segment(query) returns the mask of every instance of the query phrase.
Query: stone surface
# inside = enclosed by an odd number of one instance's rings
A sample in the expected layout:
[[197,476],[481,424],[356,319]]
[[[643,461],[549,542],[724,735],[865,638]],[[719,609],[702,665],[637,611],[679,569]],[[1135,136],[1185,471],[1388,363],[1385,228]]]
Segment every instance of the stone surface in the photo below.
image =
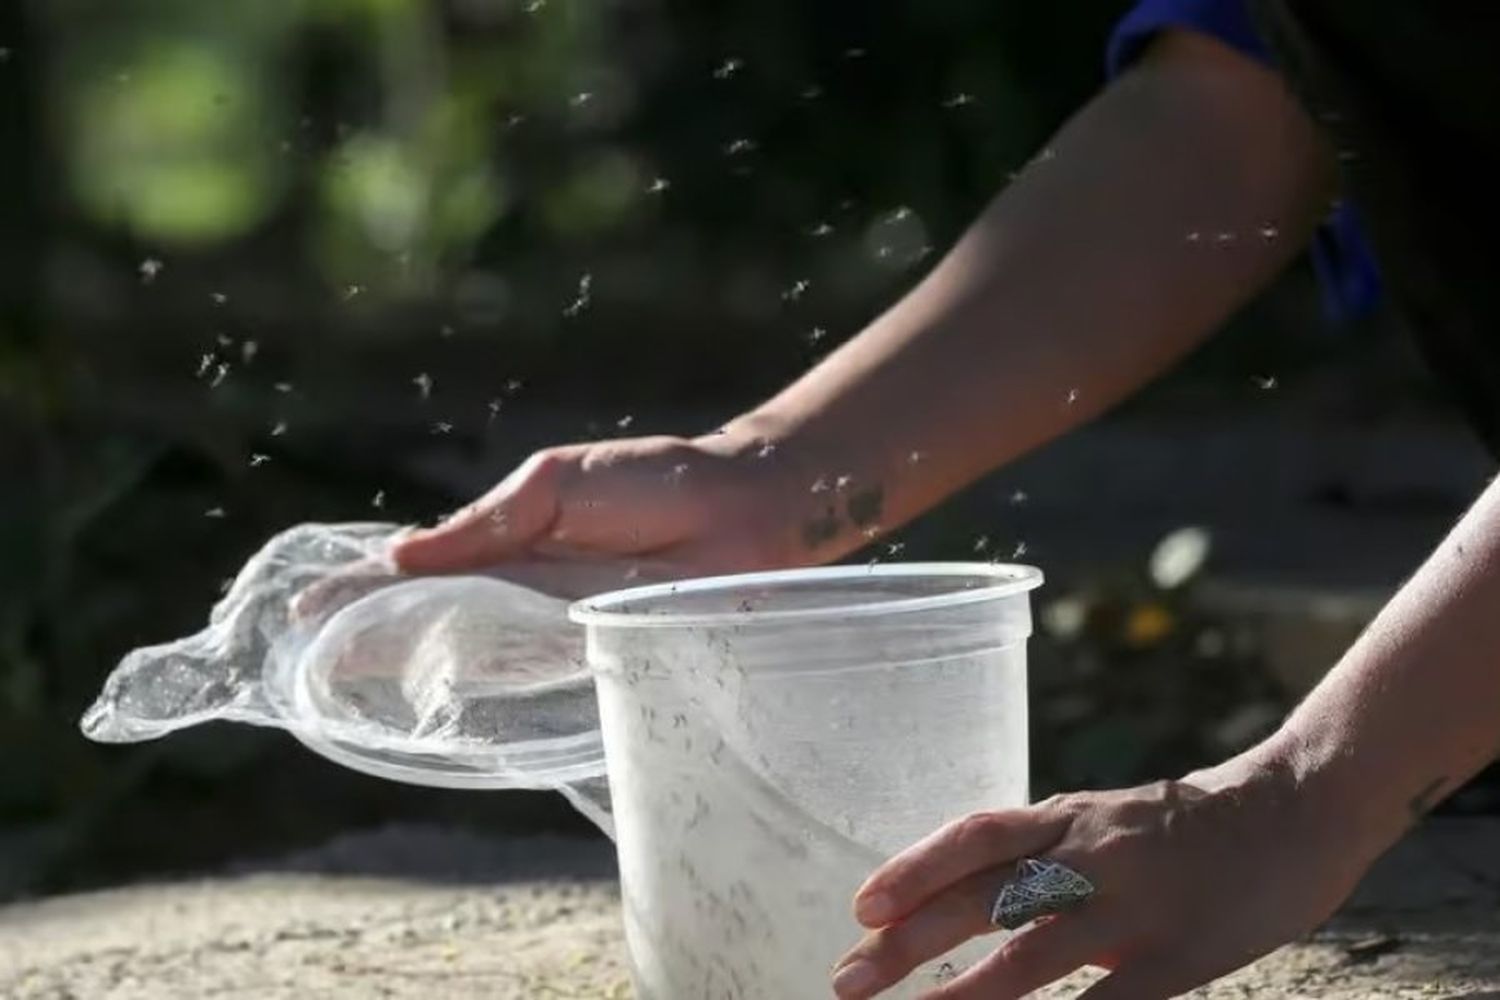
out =
[[[366,998],[485,1000],[630,997],[609,845],[605,842],[540,838],[494,841],[442,829],[397,827],[340,839],[318,850],[199,881],[125,888],[24,903],[0,909],[0,997],[59,1000],[182,1000],[217,997],[323,1000]],[[1500,820],[1436,820],[1388,855],[1329,928],[1193,995],[1208,998],[1500,998]],[[1041,995],[1070,997],[1089,976],[1084,974]]]

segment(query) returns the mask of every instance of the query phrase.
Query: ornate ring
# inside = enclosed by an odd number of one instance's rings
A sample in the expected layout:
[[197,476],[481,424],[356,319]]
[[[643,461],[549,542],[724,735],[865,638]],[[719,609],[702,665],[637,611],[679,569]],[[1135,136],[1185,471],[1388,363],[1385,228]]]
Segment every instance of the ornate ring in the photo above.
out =
[[1002,886],[991,908],[990,921],[993,926],[1014,931],[1041,916],[1059,913],[1081,904],[1095,892],[1094,886],[1086,877],[1056,861],[1024,858],[1018,861],[1015,877]]

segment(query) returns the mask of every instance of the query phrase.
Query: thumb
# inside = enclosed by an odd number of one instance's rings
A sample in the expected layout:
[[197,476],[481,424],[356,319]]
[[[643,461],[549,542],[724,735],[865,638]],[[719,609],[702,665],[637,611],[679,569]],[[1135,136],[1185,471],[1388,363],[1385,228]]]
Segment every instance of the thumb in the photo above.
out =
[[485,568],[521,553],[552,526],[558,514],[558,482],[567,457],[554,449],[533,455],[484,496],[435,527],[412,532],[392,545],[391,556],[400,571],[411,574],[445,573]]

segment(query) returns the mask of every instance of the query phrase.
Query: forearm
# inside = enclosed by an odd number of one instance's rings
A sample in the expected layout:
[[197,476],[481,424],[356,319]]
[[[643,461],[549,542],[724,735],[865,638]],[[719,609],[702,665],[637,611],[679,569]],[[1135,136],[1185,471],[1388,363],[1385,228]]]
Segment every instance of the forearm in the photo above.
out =
[[1290,771],[1307,794],[1303,798],[1325,823],[1350,831],[1350,847],[1371,855],[1381,852],[1428,809],[1500,753],[1500,525],[1500,486],[1491,485],[1434,554],[1375,620],[1370,628],[1268,743],[1254,753]]
[[[774,441],[799,468],[798,485],[805,493],[821,478],[834,485],[844,475],[885,529],[902,523],[978,476],[1105,409],[1179,358],[1273,276],[1303,245],[1328,199],[1330,170],[1315,131],[1272,73],[1203,39],[1175,35],[1072,119],[1051,145],[995,202],[926,280],[873,324],[780,395],[733,425],[737,431]],[[857,516],[834,537],[819,532],[817,512],[801,542],[845,552],[859,544]]]

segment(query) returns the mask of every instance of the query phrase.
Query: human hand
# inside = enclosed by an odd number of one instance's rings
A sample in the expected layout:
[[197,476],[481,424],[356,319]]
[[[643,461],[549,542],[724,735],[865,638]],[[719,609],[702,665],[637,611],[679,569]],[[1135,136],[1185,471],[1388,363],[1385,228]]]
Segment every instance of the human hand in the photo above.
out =
[[[405,573],[446,573],[492,568],[504,562],[506,576],[519,575],[523,582],[586,575],[590,581],[603,575],[618,585],[622,578],[658,579],[783,567],[817,560],[814,553],[796,546],[795,516],[786,497],[787,466],[771,450],[738,434],[719,434],[696,439],[651,437],[550,448],[534,454],[488,493],[435,528],[410,532],[392,547],[394,564]],[[579,581],[567,590],[585,590],[591,583]]]
[[834,968],[834,991],[841,1000],[864,1000],[895,984],[917,967],[979,934],[990,932],[990,906],[1020,857],[1057,860],[1090,879],[1097,891],[1074,910],[1036,922],[1000,943],[993,954],[961,976],[924,994],[924,1000],[1004,1000],[1025,995],[1088,965],[1112,971],[1082,994],[1088,1000],[1150,1000],[1174,996],[1231,971],[1316,927],[1345,899],[1377,852],[1350,836],[1280,769],[1237,760],[1187,778],[1119,791],[1062,795],[1028,808],[976,814],[949,825],[882,866],[858,892],[855,915],[871,933]]

